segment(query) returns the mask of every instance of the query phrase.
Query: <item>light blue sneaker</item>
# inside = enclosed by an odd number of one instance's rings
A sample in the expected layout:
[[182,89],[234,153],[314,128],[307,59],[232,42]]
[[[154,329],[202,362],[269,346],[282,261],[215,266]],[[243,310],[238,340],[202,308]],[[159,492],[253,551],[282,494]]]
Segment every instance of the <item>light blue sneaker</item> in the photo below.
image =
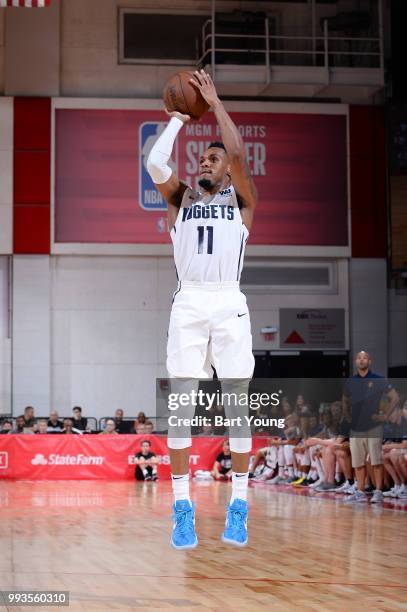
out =
[[247,531],[247,527],[248,505],[246,501],[239,499],[235,499],[232,504],[228,505],[225,527],[222,537],[223,542],[232,544],[243,547],[247,544],[248,540]]
[[195,531],[195,505],[187,500],[177,500],[173,506],[173,513],[172,517],[174,522],[171,540],[172,546],[176,549],[190,549],[195,548],[198,544],[198,540]]

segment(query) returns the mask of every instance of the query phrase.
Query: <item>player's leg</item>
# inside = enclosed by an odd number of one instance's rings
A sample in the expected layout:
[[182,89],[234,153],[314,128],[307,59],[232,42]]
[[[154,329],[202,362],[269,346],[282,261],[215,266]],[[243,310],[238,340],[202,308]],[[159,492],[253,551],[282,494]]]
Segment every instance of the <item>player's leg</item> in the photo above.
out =
[[212,357],[219,378],[222,382],[222,400],[226,396],[231,399],[224,403],[226,417],[236,419],[233,426],[229,428],[230,447],[232,455],[232,496],[227,511],[226,523],[222,538],[226,542],[241,546],[247,544],[247,522],[248,506],[247,502],[248,472],[251,447],[251,433],[248,421],[248,404],[238,402],[233,398],[248,397],[248,386],[254,370],[254,359],[252,351],[252,340],[249,315],[245,297],[238,289],[224,290],[217,297],[217,307],[211,326]]
[[194,416],[195,407],[192,402],[192,394],[198,390],[199,379],[206,376],[204,369],[209,338],[209,327],[200,307],[203,303],[199,299],[198,292],[182,290],[175,297],[172,308],[168,335],[167,352],[167,368],[171,381],[171,398],[176,405],[176,399],[185,394],[190,395],[191,401],[187,406],[178,405],[171,411],[168,432],[168,445],[170,457],[172,485],[174,496],[172,546],[179,549],[194,548],[198,542],[195,531],[195,507],[190,498],[189,485],[189,456],[192,443],[190,427],[183,421]]

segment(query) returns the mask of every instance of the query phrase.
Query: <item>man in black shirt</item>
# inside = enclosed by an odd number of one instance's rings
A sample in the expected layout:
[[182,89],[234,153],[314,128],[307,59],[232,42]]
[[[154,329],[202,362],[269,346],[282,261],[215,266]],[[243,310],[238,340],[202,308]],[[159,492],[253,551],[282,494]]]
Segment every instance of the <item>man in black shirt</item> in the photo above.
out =
[[61,433],[63,428],[63,422],[59,420],[59,416],[57,411],[55,410],[51,410],[47,425],[48,431],[48,433]]
[[31,406],[27,406],[24,411],[24,416],[25,428],[33,428],[35,425],[34,408]]
[[133,425],[132,421],[125,421],[124,418],[124,411],[121,409],[117,409],[115,412],[115,419],[114,417],[115,425],[115,430],[120,434],[127,434],[132,433],[132,425]]
[[147,440],[143,440],[141,443],[141,450],[136,455],[136,465],[135,476],[138,481],[158,481],[157,468],[158,461],[155,453],[151,451],[151,443]]
[[84,417],[82,417],[82,408],[76,405],[73,409],[73,417],[72,422],[73,428],[81,431],[85,431],[87,427],[87,419]]
[[228,439],[223,442],[223,449],[221,453],[217,456],[211,474],[215,480],[230,480],[232,476],[232,458]]

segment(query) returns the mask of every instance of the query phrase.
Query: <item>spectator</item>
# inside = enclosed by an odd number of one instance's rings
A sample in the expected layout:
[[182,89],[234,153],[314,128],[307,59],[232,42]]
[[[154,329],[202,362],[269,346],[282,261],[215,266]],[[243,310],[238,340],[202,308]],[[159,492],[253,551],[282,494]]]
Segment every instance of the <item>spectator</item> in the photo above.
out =
[[38,426],[38,428],[36,432],[34,433],[39,434],[47,434],[48,432],[48,427],[47,420],[45,419],[39,419],[37,424]]
[[293,410],[291,405],[287,397],[283,397],[281,401],[281,407],[283,414],[284,417],[288,417],[287,416],[292,414]]
[[24,415],[23,416],[25,425],[23,426],[26,428],[33,428],[35,425],[34,408],[31,406],[27,406],[24,411]]
[[[371,356],[365,351],[360,351],[356,356],[355,361],[357,372],[353,377],[348,380],[345,386],[343,397],[344,411],[351,409],[351,429],[350,446],[352,461],[352,465],[355,470],[358,490],[345,501],[360,503],[368,501],[365,491],[367,455],[369,455],[373,470],[375,489],[372,499],[373,503],[381,502],[383,498],[382,488],[383,484],[383,469],[382,448],[383,430],[381,421],[392,413],[399,400],[398,394],[392,386],[387,383],[386,379],[371,371]],[[385,415],[380,415],[381,402],[384,394],[386,394],[389,402]]]
[[26,427],[26,422],[24,416],[25,415],[21,415],[16,418],[16,427],[13,433],[20,434],[30,434],[34,433],[31,428]]
[[61,433],[64,434],[82,434],[82,430],[79,430],[73,427],[73,419],[67,418],[65,418],[63,422],[63,429]]
[[114,419],[116,432],[120,434],[127,434],[131,433],[131,422],[129,421],[125,421],[124,418],[124,411],[121,409],[117,409],[115,412],[115,417]]
[[134,422],[133,429],[136,433],[140,434],[144,432],[144,426],[147,420],[146,416],[144,412],[140,411],[137,416]]
[[144,426],[144,433],[146,434],[150,434],[154,432],[154,425],[152,421],[151,420],[147,420]]
[[222,452],[217,455],[211,474],[215,480],[230,480],[232,477],[232,458],[229,444],[229,440],[224,440],[222,448]]
[[136,454],[135,458],[136,465],[135,476],[138,481],[158,481],[157,468],[158,461],[155,453],[151,451],[151,444],[149,440],[143,440],[141,443],[141,450]]
[[59,416],[57,410],[51,410],[50,415],[47,423],[48,433],[61,433],[61,432],[63,428],[63,423],[60,419],[59,421]]
[[107,419],[105,429],[102,431],[98,433],[101,434],[115,434],[117,435],[118,433],[115,428],[115,423],[114,419]]
[[7,434],[12,433],[12,426],[13,428],[12,421],[10,420],[6,419],[2,422],[2,426],[0,430],[0,434]]
[[78,430],[81,431],[85,431],[87,428],[87,418],[83,417],[82,414],[82,408],[76,405],[73,409],[73,417],[72,422],[73,428]]

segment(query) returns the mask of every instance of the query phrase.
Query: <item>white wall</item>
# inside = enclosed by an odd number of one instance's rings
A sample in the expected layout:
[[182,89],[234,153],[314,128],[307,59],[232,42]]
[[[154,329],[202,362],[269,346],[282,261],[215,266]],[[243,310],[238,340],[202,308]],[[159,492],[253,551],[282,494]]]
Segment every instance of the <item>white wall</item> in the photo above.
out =
[[[274,326],[279,327],[279,308],[345,308],[345,328],[346,348],[349,348],[349,336],[348,321],[349,317],[348,274],[348,262],[345,258],[337,261],[337,293],[329,294],[307,293],[295,294],[297,293],[247,294],[247,300],[250,311],[254,350],[279,350],[280,341],[278,331],[272,341],[265,341],[260,329],[266,326]],[[295,261],[291,262],[295,265]]]
[[13,403],[13,415],[17,416],[23,412],[25,406],[31,405],[35,407],[37,415],[48,414],[50,403],[50,262],[49,256],[19,255],[13,257],[13,321],[12,328],[13,342],[12,381]]
[[386,260],[382,259],[374,259],[352,258],[350,262],[350,310],[351,332],[351,346],[352,358],[359,350],[364,350],[370,353],[373,360],[372,369],[379,374],[387,375],[388,361],[388,344],[387,283]]
[[7,256],[0,256],[0,414],[11,414],[11,331],[9,327],[9,259]]
[[155,378],[166,375],[165,362],[166,340],[172,294],[176,287],[176,279],[173,262],[170,258],[147,257],[88,257],[62,256],[51,259],[52,279],[51,321],[52,329],[52,404],[63,414],[69,413],[74,405],[81,405],[87,414],[100,417],[113,414],[116,408],[124,408],[125,414],[134,415],[141,409],[150,415],[155,415]]
[[[37,414],[47,414],[51,406],[64,415],[70,414],[73,405],[81,405],[86,415],[100,417],[113,414],[116,408],[121,408],[131,417],[141,410],[153,416],[155,412],[155,379],[167,376],[165,365],[167,332],[173,291],[177,287],[172,257],[114,256],[15,256],[14,261],[14,310],[13,323],[14,347],[13,414],[20,413],[26,404],[33,404]],[[338,266],[338,293],[331,295],[282,295],[247,295],[251,312],[254,350],[278,348],[278,336],[275,343],[265,343],[259,331],[262,326],[278,323],[278,308],[283,307],[347,307],[347,261],[342,259]]]

